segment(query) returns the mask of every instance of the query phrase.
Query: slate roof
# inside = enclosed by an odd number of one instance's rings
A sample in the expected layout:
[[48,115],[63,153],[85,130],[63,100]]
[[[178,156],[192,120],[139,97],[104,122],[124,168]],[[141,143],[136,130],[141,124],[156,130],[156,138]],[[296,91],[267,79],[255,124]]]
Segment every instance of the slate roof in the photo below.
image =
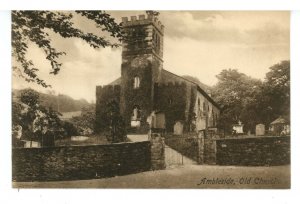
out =
[[[210,102],[218,108],[220,109],[219,105],[203,90],[204,89],[200,87],[199,84],[196,83],[175,74],[164,69],[162,69],[161,75],[161,79],[160,83],[177,82],[184,82],[190,85],[196,86],[198,91],[204,95]],[[118,78],[109,84],[110,85],[120,85],[121,83],[121,77]]]
[[289,123],[289,121],[281,116],[275,120],[271,123],[271,125],[280,124],[285,124]]

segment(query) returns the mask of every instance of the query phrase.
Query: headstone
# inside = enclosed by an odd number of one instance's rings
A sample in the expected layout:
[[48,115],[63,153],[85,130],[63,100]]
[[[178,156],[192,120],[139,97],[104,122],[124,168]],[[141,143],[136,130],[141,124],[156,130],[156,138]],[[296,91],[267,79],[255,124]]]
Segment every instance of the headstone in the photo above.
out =
[[265,135],[265,125],[263,124],[257,124],[256,127],[256,136],[260,136]]
[[174,135],[182,135],[183,131],[183,126],[182,122],[178,121],[177,121],[174,126]]
[[154,128],[165,129],[165,114],[163,113],[156,113],[156,119]]

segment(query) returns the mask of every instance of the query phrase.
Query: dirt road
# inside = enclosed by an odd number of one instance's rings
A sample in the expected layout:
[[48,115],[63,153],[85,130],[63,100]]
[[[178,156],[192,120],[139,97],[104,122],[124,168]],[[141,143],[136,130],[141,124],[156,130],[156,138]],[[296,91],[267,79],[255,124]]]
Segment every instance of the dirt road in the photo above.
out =
[[49,182],[13,182],[13,187],[18,188],[264,188],[268,189],[273,188],[290,188],[290,166],[258,167],[246,167],[224,166],[192,165],[187,165],[183,166],[178,166],[164,170],[143,172],[141,173],[109,178],[88,180]]

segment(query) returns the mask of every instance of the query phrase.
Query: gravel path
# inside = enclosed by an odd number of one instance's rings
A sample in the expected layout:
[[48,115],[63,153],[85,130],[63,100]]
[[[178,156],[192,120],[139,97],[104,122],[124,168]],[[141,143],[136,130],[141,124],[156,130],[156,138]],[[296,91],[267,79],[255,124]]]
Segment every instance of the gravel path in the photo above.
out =
[[193,165],[186,165],[182,166],[178,166],[164,170],[143,172],[141,173],[110,178],[87,180],[51,182],[13,182],[13,187],[18,188],[239,188],[267,188],[265,189],[276,188],[283,189],[290,188],[290,166],[260,167],[247,167],[225,166]]

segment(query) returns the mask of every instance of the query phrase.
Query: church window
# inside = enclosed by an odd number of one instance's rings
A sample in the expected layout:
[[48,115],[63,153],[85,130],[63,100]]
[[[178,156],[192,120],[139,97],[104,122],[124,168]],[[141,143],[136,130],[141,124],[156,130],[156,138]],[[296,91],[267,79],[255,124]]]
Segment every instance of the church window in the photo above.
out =
[[212,118],[213,126],[214,128],[216,123],[215,122],[215,115],[213,109],[212,112]]
[[160,37],[158,35],[156,39],[157,41],[156,46],[157,44],[157,49],[159,52],[160,46]]
[[197,103],[197,115],[200,116],[201,112],[201,103],[200,98],[198,98]]
[[168,104],[171,105],[173,104],[173,102],[172,98],[169,98],[168,100]]
[[203,104],[203,115],[206,116],[207,111],[206,107],[206,103],[204,101]]
[[136,89],[140,87],[140,78],[137,76],[135,76],[134,79],[134,89]]

